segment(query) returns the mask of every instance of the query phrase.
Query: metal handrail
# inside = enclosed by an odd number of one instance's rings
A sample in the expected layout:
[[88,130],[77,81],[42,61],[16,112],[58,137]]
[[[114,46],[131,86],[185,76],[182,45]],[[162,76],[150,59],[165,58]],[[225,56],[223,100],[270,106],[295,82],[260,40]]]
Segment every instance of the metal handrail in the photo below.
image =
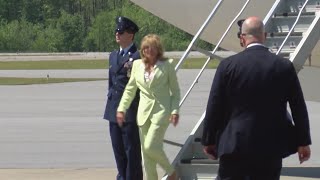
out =
[[281,0],[276,0],[272,7],[271,8],[266,16],[263,21],[263,22],[265,26],[270,19],[274,13],[274,12],[278,6]]
[[214,8],[208,17],[198,31],[192,40],[187,49],[177,64],[175,68],[176,72],[178,71],[180,66],[184,61],[190,52],[195,42],[201,35],[206,27],[209,23],[212,18],[215,14],[223,1],[224,0],[219,0],[217,4],[216,4]]
[[[234,23],[238,18],[244,10],[250,1],[251,0],[247,0],[243,7],[242,8],[229,25],[227,29],[220,39],[218,43],[216,45],[214,49],[211,53],[212,54],[214,54],[219,47],[219,46],[231,28]],[[193,88],[194,86],[198,81],[198,80],[203,72],[207,65],[211,59],[211,57],[210,56],[202,67],[199,73],[195,79],[191,86],[188,90],[185,95],[180,102],[179,106],[181,106]]]
[[[180,65],[184,62],[186,58],[189,54],[197,39],[200,37],[204,30],[207,26],[212,18],[215,14],[223,1],[224,0],[219,0],[218,2],[213,9],[207,18],[198,31],[195,36],[194,36],[187,49],[184,53],[180,60],[178,62],[175,68],[176,73],[178,72]],[[177,143],[166,139],[164,139],[164,143],[166,143],[172,145],[181,146]],[[183,102],[184,101],[180,101],[179,107],[180,106],[181,106]]]
[[307,4],[309,0],[306,0],[304,4],[301,8],[295,22],[294,23],[287,35],[285,39],[284,40],[276,53],[277,56],[281,51],[284,45],[289,37],[293,31],[300,18],[302,12]]

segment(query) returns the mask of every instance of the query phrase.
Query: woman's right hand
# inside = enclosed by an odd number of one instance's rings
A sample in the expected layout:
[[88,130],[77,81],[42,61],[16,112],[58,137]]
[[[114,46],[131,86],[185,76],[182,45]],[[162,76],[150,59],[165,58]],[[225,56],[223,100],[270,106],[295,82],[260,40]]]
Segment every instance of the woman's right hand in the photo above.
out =
[[117,122],[120,128],[121,127],[122,127],[125,121],[125,116],[124,112],[117,112],[116,116]]
[[174,125],[172,126],[176,126],[178,124],[179,120],[179,114],[172,114],[170,118],[170,122]]

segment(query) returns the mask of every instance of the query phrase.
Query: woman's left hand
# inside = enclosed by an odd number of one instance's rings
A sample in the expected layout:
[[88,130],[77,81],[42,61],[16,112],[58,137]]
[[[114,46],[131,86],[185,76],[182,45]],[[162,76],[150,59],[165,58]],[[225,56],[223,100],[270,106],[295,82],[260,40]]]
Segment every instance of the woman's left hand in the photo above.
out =
[[170,122],[174,125],[172,126],[176,126],[178,124],[179,120],[179,114],[172,114],[170,118]]

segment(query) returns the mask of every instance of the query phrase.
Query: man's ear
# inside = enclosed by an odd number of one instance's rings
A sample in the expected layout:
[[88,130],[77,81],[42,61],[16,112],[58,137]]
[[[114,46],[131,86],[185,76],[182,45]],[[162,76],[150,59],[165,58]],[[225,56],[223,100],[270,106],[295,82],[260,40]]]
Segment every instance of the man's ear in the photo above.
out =
[[133,32],[131,35],[130,33],[132,41],[134,40],[135,34]]
[[244,47],[243,41],[242,43],[240,39],[240,46],[243,47]]
[[240,42],[240,46],[242,47],[245,47],[245,42],[242,36],[240,34],[240,40],[239,38]]

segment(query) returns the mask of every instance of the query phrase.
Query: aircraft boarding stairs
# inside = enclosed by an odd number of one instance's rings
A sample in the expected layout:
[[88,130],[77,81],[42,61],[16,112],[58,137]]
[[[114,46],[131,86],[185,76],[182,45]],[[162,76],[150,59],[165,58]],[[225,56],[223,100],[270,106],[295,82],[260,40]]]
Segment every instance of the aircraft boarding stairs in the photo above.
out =
[[[268,33],[267,40],[265,44],[272,52],[288,58],[293,62],[297,72],[301,70],[306,61],[309,57],[312,51],[319,39],[320,33],[320,0],[308,0],[304,1],[296,0],[277,0],[274,4],[267,15],[264,20],[265,28]],[[176,168],[179,178],[183,180],[198,180],[213,179],[216,177],[219,164],[217,160],[209,160],[202,150],[201,140],[202,132],[202,121],[205,113],[203,113],[202,117],[201,117],[173,162],[173,164]],[[209,56],[206,62],[184,97],[182,99],[180,106],[187,97],[198,80],[209,61],[214,58],[220,60],[215,53],[232,25],[239,20],[240,15],[250,2],[250,0],[247,0],[238,14],[229,25],[224,34],[216,45],[215,49],[211,52],[195,47],[195,43],[211,19],[214,18],[214,14],[219,11],[220,0],[215,6],[213,10],[193,39],[188,48],[175,68],[179,71],[179,67],[186,58],[191,50],[197,50]],[[239,39],[234,39],[237,44]]]

